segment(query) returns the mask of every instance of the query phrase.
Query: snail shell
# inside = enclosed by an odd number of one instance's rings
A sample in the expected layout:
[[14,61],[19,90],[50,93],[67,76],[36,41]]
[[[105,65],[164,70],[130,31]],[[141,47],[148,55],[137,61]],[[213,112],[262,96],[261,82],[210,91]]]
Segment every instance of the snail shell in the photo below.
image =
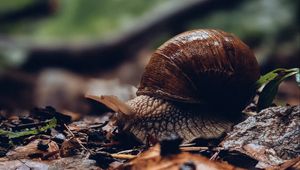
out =
[[174,101],[190,103],[209,103],[222,109],[239,110],[243,108],[249,101],[255,90],[253,85],[259,77],[259,67],[256,59],[253,53],[246,44],[233,35],[222,31],[209,29],[202,29],[186,32],[178,35],[165,43],[155,51],[150,60],[142,77],[137,95],[146,95]]

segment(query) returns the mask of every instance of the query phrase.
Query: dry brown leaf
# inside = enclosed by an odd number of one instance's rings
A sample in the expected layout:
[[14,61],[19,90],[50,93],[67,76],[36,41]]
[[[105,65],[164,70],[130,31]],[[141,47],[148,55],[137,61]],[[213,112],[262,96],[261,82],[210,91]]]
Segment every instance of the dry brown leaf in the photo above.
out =
[[74,150],[81,147],[77,140],[75,139],[77,138],[72,138],[63,142],[61,147],[60,150],[60,154],[63,158],[64,157],[74,156]]
[[[22,159],[27,159],[36,155],[36,158],[41,158],[48,155],[48,154],[55,153],[49,157],[47,158],[50,159],[55,159],[59,157],[58,151],[59,149],[58,145],[53,141],[45,141],[37,139],[37,140],[34,141],[24,146],[20,146],[11,151],[9,151],[6,155],[7,158],[11,160]],[[49,148],[45,151],[39,150],[38,147],[38,143],[41,141],[48,143]]]
[[132,115],[133,113],[133,111],[131,107],[124,102],[119,99],[115,96],[100,96],[88,95],[88,94],[84,97],[94,100],[103,104],[112,110],[116,112],[125,114],[126,115]]
[[160,153],[160,146],[158,145],[154,145],[156,146],[150,148],[146,151],[142,153],[135,159],[117,168],[118,169],[136,169],[159,170],[173,170],[183,168],[201,169],[210,170],[238,170],[242,168],[239,168],[235,167],[223,162],[211,161],[209,159],[202,156],[185,152],[168,156],[161,156]]
[[62,158],[54,160],[47,161],[33,160],[28,159],[16,160],[7,161],[1,162],[0,160],[0,169],[3,170],[30,170],[28,169],[37,170],[49,170],[47,169],[58,170],[66,169],[73,170],[81,170],[85,169],[94,170],[98,170],[102,169],[96,166],[96,162],[93,160],[75,157],[69,157],[67,158]]

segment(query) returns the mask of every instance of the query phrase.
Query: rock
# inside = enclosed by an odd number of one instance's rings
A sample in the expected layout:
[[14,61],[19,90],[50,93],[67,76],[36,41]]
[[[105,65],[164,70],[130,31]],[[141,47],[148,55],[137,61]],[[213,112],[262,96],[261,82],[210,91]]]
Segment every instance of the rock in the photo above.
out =
[[0,169],[3,170],[18,170],[16,169],[25,170],[32,170],[30,169],[39,170],[45,170],[49,169],[49,165],[40,161],[27,160],[27,159],[25,160],[16,160],[10,161],[0,162]]
[[0,160],[0,170],[15,170],[17,169],[28,170],[32,169],[37,170],[61,170],[66,169],[79,170],[83,169],[92,170],[99,170],[100,168],[95,165],[96,161],[88,159],[74,157],[70,157],[68,158],[62,158],[54,160],[48,161],[32,160],[24,159],[20,160],[16,160],[1,162]]
[[256,115],[251,116],[244,121],[236,125],[234,128],[223,141],[221,144],[225,149],[232,151],[238,151],[247,155],[259,161],[256,167],[259,168],[264,168],[281,164],[288,160],[295,158],[300,156],[300,106],[288,106],[286,107],[274,107],[265,109]]

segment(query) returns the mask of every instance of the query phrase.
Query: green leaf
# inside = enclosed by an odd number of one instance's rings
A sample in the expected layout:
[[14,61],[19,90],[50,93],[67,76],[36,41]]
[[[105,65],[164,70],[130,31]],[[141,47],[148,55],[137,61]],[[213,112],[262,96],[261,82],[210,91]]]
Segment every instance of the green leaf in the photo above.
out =
[[289,69],[279,68],[277,69],[276,69],[260,77],[260,78],[256,83],[256,85],[257,89],[258,89],[264,85],[268,83],[272,80],[273,80],[279,76],[287,74],[296,72],[295,74],[300,71],[299,70],[298,68]]
[[300,72],[298,72],[295,77],[296,77],[296,81],[299,87],[300,85]]
[[257,107],[258,111],[259,111],[270,106],[271,105],[273,100],[277,93],[278,87],[281,82],[287,78],[299,73],[299,69],[297,68],[289,69],[285,69],[279,68],[281,69],[277,69],[270,72],[261,77],[257,82],[257,88],[259,88],[265,84],[267,84],[266,85],[259,96],[259,101],[258,99]]
[[56,118],[52,118],[46,125],[36,129],[32,129],[19,132],[15,132],[7,131],[0,129],[0,135],[4,135],[8,136],[9,139],[23,137],[21,136],[33,135],[38,134],[47,130],[51,128],[57,127],[56,126],[57,122]]

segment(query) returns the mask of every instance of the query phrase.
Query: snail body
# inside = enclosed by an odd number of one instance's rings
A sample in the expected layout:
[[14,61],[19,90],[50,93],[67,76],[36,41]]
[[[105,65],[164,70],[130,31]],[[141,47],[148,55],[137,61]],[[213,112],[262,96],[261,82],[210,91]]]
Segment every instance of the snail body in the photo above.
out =
[[233,124],[232,120],[229,119],[224,116],[219,116],[215,114],[217,113],[202,110],[197,108],[190,105],[182,105],[174,102],[159,98],[147,96],[148,95],[141,95],[131,100],[126,103],[133,109],[134,116],[130,116],[123,121],[119,122],[124,124],[122,126],[124,131],[130,132],[136,136],[136,138],[145,143],[152,138],[160,140],[170,134],[175,133],[182,138],[183,138],[184,142],[189,142],[197,138],[203,138],[207,139],[220,137],[224,132],[230,129]]
[[118,123],[123,130],[132,133],[141,141],[147,143],[149,136],[158,140],[168,133],[165,132],[176,133],[183,138],[184,142],[189,142],[197,138],[218,138],[225,132],[230,129],[239,113],[249,102],[255,94],[255,88],[254,84],[259,77],[259,66],[253,53],[246,44],[233,35],[219,30],[207,29],[202,29],[185,32],[178,35],[168,41],[158,48],[153,54],[143,74],[137,93],[137,97],[125,103],[130,109],[121,109],[126,107],[118,107],[115,111],[131,114],[120,114]]

